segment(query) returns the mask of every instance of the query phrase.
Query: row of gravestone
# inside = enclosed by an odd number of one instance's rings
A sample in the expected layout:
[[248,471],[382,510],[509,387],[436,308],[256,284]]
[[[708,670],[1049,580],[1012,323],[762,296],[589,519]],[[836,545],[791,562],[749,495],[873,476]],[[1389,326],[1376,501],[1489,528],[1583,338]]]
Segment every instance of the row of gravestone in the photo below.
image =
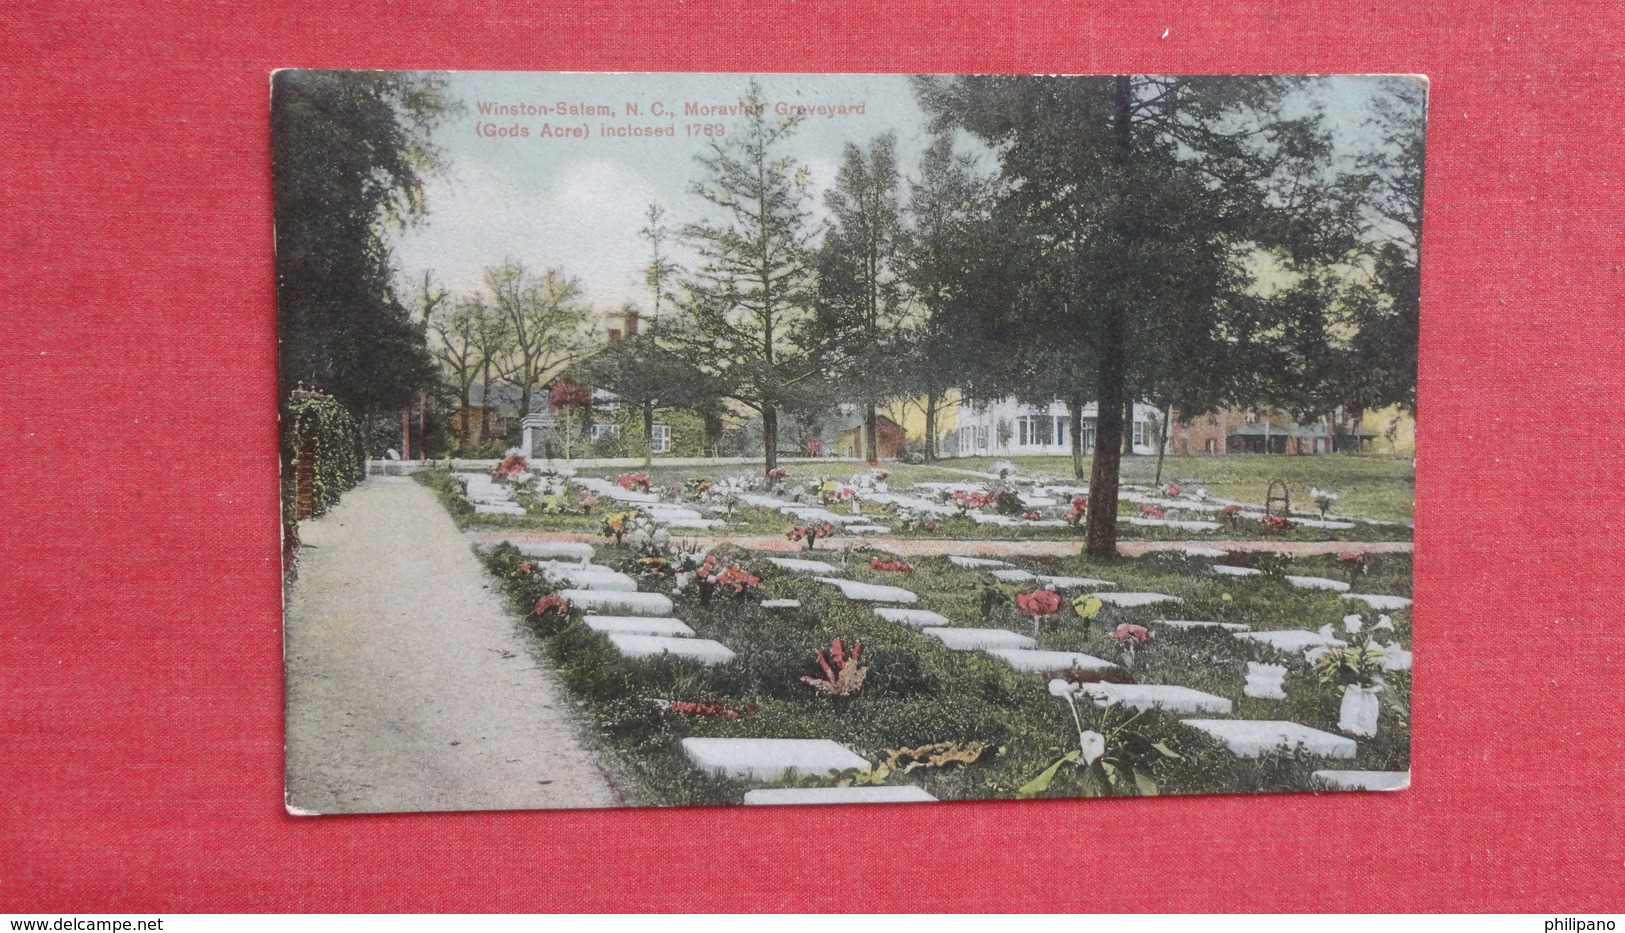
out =
[[[544,569],[571,586],[560,593],[585,612],[584,624],[604,634],[621,654],[638,659],[668,653],[708,664],[722,663],[735,655],[719,642],[695,637],[693,630],[672,615],[672,602],[664,595],[638,592],[635,581],[610,569],[592,567],[590,544],[545,543],[521,546],[529,556],[574,562]],[[819,574],[817,581],[838,587],[846,598],[868,602],[906,604],[875,607],[880,618],[918,629],[954,650],[982,650],[1021,671],[1044,672],[1067,668],[1104,669],[1115,665],[1082,653],[1038,650],[1032,639],[1008,630],[953,627],[947,618],[929,610],[905,608],[919,597],[904,588],[862,583],[833,576],[839,569],[825,562],[771,557],[776,566],[796,572]],[[684,752],[697,767],[742,778],[771,781],[790,773],[828,773],[869,764],[831,739],[684,739]],[[1358,750],[1355,741],[1291,722],[1188,719],[1185,724],[1211,735],[1240,756],[1255,757],[1280,748],[1298,746],[1313,753],[1336,758],[1352,758]],[[1085,690],[1100,705],[1121,704],[1138,709],[1157,707],[1178,714],[1230,714],[1230,700],[1180,686],[1096,684]],[[918,787],[755,790],[748,793],[746,803],[885,802],[933,799]],[[950,556],[958,566],[987,570],[1010,582],[1036,581],[1055,587],[1106,587],[1109,581],[1030,574],[995,560]],[[1238,637],[1252,637],[1288,651],[1344,644],[1319,632],[1236,633]],[[1398,780],[1395,774],[1380,772],[1338,772],[1324,780],[1338,786],[1390,789]],[[1250,666],[1248,695],[1281,696],[1278,677],[1270,689],[1268,666]],[[1118,605],[1144,605],[1177,598],[1155,593],[1096,593],[1097,598]],[[1158,620],[1173,629],[1213,626],[1244,631],[1246,626],[1230,623]],[[774,608],[800,604],[781,600]]]

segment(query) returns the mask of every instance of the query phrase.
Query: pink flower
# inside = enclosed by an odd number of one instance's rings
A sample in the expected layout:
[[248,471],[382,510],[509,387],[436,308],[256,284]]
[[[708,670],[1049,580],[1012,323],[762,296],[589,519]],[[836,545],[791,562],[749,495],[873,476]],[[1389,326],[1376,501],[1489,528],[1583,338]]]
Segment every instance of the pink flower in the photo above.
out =
[[1152,637],[1151,632],[1142,626],[1122,622],[1109,636],[1120,644],[1126,643],[1131,640],[1136,642],[1143,643],[1150,641]]
[[1015,601],[1019,610],[1026,616],[1035,617],[1053,614],[1059,611],[1061,601],[1059,595],[1052,590],[1041,589],[1030,593],[1023,593],[1015,595]]
[[538,600],[533,613],[539,616],[552,614],[567,615],[571,610],[568,601],[554,594],[550,594]]
[[1161,518],[1165,516],[1165,510],[1159,507],[1148,505],[1140,505],[1140,511],[1142,515],[1157,518]]

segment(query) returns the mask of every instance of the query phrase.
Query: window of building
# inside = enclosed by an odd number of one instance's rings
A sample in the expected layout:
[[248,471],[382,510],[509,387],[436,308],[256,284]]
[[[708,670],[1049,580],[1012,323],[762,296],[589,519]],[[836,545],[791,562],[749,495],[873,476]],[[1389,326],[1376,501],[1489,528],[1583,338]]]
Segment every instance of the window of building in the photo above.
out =
[[1049,446],[1053,444],[1055,419],[1047,415],[1029,415],[1017,418],[1017,436],[1018,446]]
[[592,440],[600,440],[620,437],[622,430],[620,424],[598,422],[593,424],[591,428],[590,436]]
[[1092,418],[1086,418],[1082,420],[1082,447],[1086,453],[1094,450],[1096,442],[1096,421]]
[[1056,444],[1063,446],[1067,444],[1068,435],[1067,431],[1068,427],[1068,417],[1063,415],[1054,417],[1054,435]]
[[1137,421],[1133,422],[1132,439],[1132,446],[1137,447],[1149,445],[1149,439],[1147,430],[1148,425],[1146,421]]
[[1216,439],[1212,438],[1207,438],[1205,444],[1206,453],[1211,454],[1216,453]]
[[653,424],[652,429],[650,448],[650,453],[666,453],[670,451],[671,441],[671,435],[670,426],[663,424]]

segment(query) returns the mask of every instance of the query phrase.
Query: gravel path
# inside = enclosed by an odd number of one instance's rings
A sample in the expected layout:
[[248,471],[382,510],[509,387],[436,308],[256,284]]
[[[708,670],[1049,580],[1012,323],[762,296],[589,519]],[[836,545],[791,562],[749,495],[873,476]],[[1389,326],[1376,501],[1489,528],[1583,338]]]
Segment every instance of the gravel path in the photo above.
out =
[[592,753],[583,747],[562,690],[536,657],[452,521],[429,491],[406,477],[372,477],[321,519],[303,523],[299,577],[288,595],[285,614],[287,804],[290,812],[306,814],[617,806],[622,802]]

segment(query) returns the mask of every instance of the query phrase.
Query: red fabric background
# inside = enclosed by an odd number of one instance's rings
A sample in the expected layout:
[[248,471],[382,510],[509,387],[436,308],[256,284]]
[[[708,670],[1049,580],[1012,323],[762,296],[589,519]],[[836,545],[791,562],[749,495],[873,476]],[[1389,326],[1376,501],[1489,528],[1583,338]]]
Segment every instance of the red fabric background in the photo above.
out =
[[[47,3],[11,1],[0,13],[0,409],[4,409],[0,551],[0,911],[705,910],[1619,910],[1625,854],[1622,711],[1620,447],[1614,421],[1625,396],[1621,308],[1622,11],[1617,3],[1144,2],[1111,4],[863,2],[639,3]],[[949,805],[864,811],[837,824],[829,811],[789,809],[556,812],[296,819],[284,815],[267,73],[276,66],[554,70],[1417,72],[1433,77],[1426,206],[1414,789],[1400,794]]]

